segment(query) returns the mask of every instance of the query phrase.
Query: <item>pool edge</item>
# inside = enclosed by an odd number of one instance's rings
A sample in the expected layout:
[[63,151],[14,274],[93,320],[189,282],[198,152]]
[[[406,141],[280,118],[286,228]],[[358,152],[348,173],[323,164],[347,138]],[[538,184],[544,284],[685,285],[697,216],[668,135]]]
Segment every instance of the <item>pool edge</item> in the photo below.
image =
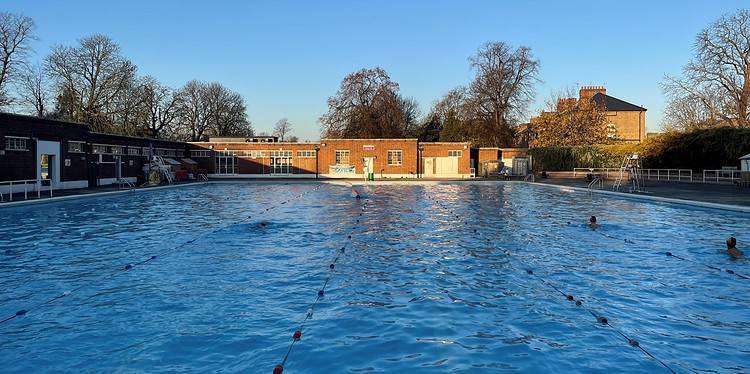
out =
[[750,206],[746,206],[706,202],[693,200],[682,199],[643,195],[596,189],[592,189],[547,183],[531,182],[522,182],[539,186],[546,186],[563,190],[567,189],[582,192],[596,193],[621,197],[629,199],[646,200],[654,202],[660,202],[681,205],[686,205],[712,209],[725,210],[747,213],[750,213]]

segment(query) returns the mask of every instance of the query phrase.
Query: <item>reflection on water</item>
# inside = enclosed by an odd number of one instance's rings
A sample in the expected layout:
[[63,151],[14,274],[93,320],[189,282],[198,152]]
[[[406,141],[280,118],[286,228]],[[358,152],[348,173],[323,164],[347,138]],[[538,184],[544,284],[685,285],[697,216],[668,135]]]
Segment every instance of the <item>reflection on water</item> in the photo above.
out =
[[[612,325],[636,337],[644,347],[678,371],[709,370],[744,372],[750,369],[750,312],[746,280],[664,256],[666,250],[695,261],[750,274],[746,260],[732,262],[722,253],[724,238],[735,234],[742,249],[750,240],[745,231],[750,225],[750,216],[609,198],[520,184],[489,185],[375,186],[364,188],[370,206],[363,216],[363,227],[353,238],[354,245],[338,262],[335,275],[284,372],[294,373],[444,371],[659,371],[664,369],[614,332],[525,273],[528,267],[607,317]],[[270,372],[286,353],[288,339],[327,275],[328,262],[362,211],[349,189],[329,185],[313,192],[314,184],[269,185],[225,183],[0,210],[0,313],[4,316],[81,285],[81,290],[42,309],[0,326],[0,363],[5,371],[108,371]],[[220,227],[178,251],[140,267],[102,280],[101,275]],[[267,213],[263,209],[307,190],[311,193]],[[585,226],[589,215],[596,215],[602,227],[594,231]],[[233,224],[249,216],[255,217],[244,223]]]

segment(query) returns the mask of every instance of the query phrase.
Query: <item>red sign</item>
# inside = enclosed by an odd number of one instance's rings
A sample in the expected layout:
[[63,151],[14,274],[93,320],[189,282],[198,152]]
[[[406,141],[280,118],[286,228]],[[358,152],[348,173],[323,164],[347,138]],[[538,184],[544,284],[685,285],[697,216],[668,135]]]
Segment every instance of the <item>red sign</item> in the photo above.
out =
[[362,147],[364,151],[373,151],[375,150],[375,146],[373,145],[363,145],[363,147]]

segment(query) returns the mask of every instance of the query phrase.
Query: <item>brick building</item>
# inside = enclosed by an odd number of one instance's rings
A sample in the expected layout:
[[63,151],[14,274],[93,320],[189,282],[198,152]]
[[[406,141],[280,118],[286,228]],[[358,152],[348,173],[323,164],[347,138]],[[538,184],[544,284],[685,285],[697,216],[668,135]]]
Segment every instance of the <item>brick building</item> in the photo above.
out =
[[230,141],[226,139],[211,139],[207,142],[198,142],[190,143],[192,156],[211,178],[233,178],[238,177],[253,178],[276,177],[325,178],[362,178],[371,173],[377,178],[468,178],[473,176],[473,169],[469,142],[433,143],[420,142],[416,139],[324,139],[314,143],[291,143],[287,142],[267,143],[254,143],[241,138]]
[[[40,183],[42,190],[55,189],[81,188],[111,184],[120,178],[135,184],[143,173],[142,169],[144,164],[148,163],[150,154],[160,155],[177,161],[186,157],[187,146],[185,143],[91,132],[85,124],[67,122],[13,114],[0,113],[0,182],[25,180],[32,181],[50,180]],[[7,192],[9,188],[7,184],[0,184],[0,192]],[[22,191],[24,187],[19,184],[13,190]]]
[[[563,98],[558,100],[557,105],[557,109],[574,107],[579,100],[588,100],[597,104],[599,108],[605,111],[606,116],[607,136],[610,138],[626,142],[641,142],[645,140],[647,136],[646,129],[646,109],[614,97],[607,94],[606,88],[602,86],[585,86],[580,89],[578,98]],[[522,146],[528,146],[531,140],[529,131],[529,125],[526,124],[519,127],[517,143]],[[537,117],[532,117],[531,121],[533,124]]]
[[[476,149],[466,142],[421,142],[416,139],[323,139],[317,142],[279,142],[273,137],[239,138],[213,138],[206,142],[186,143],[91,132],[87,125],[20,115],[0,113],[0,193],[8,192],[8,181],[29,181],[33,190],[83,188],[112,184],[122,180],[134,183],[144,182],[144,166],[149,164],[153,156],[159,156],[176,171],[190,170],[214,178],[363,178],[369,176],[379,179],[423,178],[438,179],[461,179],[475,177],[478,160],[503,162],[509,167],[516,164],[515,157],[522,158],[526,156],[504,149]],[[16,183],[15,191],[23,191],[23,184]]]

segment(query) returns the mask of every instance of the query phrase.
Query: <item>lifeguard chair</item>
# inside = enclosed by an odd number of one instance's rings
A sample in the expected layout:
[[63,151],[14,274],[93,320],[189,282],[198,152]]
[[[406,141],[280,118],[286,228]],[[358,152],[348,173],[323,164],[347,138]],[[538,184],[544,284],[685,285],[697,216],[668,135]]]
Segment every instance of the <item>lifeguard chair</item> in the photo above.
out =
[[643,180],[642,172],[638,154],[632,154],[624,157],[620,168],[620,172],[617,179],[612,187],[612,191],[620,191],[624,181],[627,181],[625,183],[630,185],[628,192],[632,193],[637,192],[645,192],[645,187]]

